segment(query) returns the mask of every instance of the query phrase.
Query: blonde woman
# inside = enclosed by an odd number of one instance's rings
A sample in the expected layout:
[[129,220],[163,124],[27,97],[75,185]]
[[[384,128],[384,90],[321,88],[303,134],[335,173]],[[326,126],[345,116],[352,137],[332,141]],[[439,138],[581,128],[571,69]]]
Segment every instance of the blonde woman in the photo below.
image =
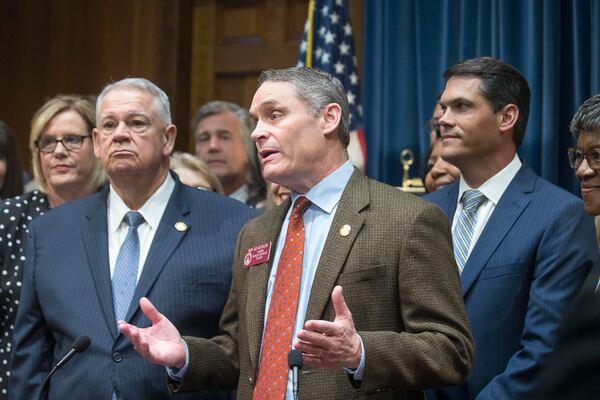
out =
[[0,399],[7,399],[8,367],[11,351],[12,329],[17,311],[25,260],[25,244],[28,226],[32,219],[62,204],[88,195],[98,190],[105,182],[105,173],[98,160],[94,157],[91,131],[95,124],[95,106],[90,100],[80,96],[70,95],[59,95],[45,103],[33,117],[30,136],[30,148],[32,155],[33,174],[36,185],[40,189],[3,201],[0,213],[0,307],[3,311],[0,318]]
[[183,184],[201,189],[215,192],[223,194],[223,189],[221,184],[218,179],[204,162],[198,158],[188,153],[180,152],[175,152],[171,155],[170,162],[170,169],[176,173]]

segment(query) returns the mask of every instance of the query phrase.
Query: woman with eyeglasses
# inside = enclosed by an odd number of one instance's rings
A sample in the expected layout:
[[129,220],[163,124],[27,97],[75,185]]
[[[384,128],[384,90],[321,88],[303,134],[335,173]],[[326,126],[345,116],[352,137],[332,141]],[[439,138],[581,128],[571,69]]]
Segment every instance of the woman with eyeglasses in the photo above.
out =
[[32,155],[33,175],[37,185],[40,189],[3,201],[0,210],[0,386],[0,399],[7,399],[9,364],[13,324],[17,311],[25,258],[25,245],[28,225],[34,218],[62,204],[91,194],[99,189],[105,181],[105,174],[101,165],[94,155],[91,135],[92,129],[95,125],[95,106],[88,98],[72,95],[59,95],[48,101],[37,111],[32,120],[30,138],[30,148]]
[[[600,216],[600,93],[585,101],[573,117],[570,129],[576,141],[576,147],[568,149],[569,162],[581,184],[581,193],[586,212],[597,217]],[[597,219],[597,239],[600,248],[600,238]]]
[[[600,346],[598,340],[600,336],[600,259],[591,268],[590,272],[580,291],[565,314],[558,334],[554,351],[539,375],[537,393],[531,399],[555,400],[570,399],[597,399],[600,391],[600,382],[597,378],[600,374]],[[600,93],[584,102],[572,118],[570,129],[576,142],[576,146],[568,150],[569,162],[581,184],[581,192],[586,212],[598,218],[600,214]],[[597,224],[597,239],[600,247]]]

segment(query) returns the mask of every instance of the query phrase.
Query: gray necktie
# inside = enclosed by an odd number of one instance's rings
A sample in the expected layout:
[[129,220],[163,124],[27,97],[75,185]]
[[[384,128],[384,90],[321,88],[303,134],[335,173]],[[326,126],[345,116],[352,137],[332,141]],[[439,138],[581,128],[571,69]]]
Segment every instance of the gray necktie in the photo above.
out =
[[144,220],[142,216],[139,212],[130,211],[125,215],[124,220],[128,223],[129,227],[126,238],[121,247],[116,262],[112,280],[113,302],[116,321],[125,319],[126,314],[131,302],[137,281],[137,277],[140,254],[140,248],[137,228]]
[[454,252],[460,274],[462,272],[467,261],[470,247],[474,231],[477,221],[477,211],[479,207],[486,199],[485,195],[478,190],[468,190],[463,193],[461,201],[464,205],[453,232]]

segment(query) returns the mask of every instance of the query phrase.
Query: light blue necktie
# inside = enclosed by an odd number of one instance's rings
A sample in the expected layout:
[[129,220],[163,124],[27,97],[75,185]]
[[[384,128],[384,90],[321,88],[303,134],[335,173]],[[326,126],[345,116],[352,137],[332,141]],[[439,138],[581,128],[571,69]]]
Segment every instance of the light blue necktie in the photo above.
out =
[[469,256],[469,250],[477,220],[477,211],[479,207],[486,199],[485,195],[478,190],[468,190],[463,193],[461,201],[463,205],[462,211],[455,226],[453,234],[454,250],[456,261],[461,274]]
[[140,248],[137,228],[144,220],[142,216],[139,212],[130,211],[125,215],[124,220],[128,223],[129,227],[126,238],[121,247],[116,262],[112,280],[113,301],[115,316],[116,320],[124,320],[128,309],[132,300],[133,294],[136,286],[139,260],[140,256]]

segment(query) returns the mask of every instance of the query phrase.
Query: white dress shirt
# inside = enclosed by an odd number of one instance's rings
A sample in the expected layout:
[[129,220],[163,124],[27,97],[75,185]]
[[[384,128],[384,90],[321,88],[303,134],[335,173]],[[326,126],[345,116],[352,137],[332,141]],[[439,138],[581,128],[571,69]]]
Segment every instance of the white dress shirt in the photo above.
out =
[[249,189],[247,184],[244,184],[239,188],[228,196],[229,197],[239,201],[245,204],[248,200],[249,196]]
[[138,233],[140,245],[140,254],[137,278],[138,282],[141,274],[154,237],[165,210],[168,202],[175,187],[175,182],[169,172],[165,180],[158,189],[144,204],[139,210],[131,210],[118,195],[110,185],[107,213],[108,223],[108,239],[110,275],[112,279],[118,254],[122,245],[126,238],[129,226],[124,220],[125,214],[130,211],[137,211],[143,216],[144,220],[138,227]]
[[[485,195],[486,199],[477,210],[477,219],[467,256],[467,261],[470,254],[495,208],[503,194],[518,172],[522,165],[516,153],[513,160],[504,168],[485,182],[477,189]],[[474,189],[469,186],[461,175],[460,179],[456,211],[454,215],[452,226],[452,232],[454,232],[455,227],[464,205],[460,202],[464,191]]]

